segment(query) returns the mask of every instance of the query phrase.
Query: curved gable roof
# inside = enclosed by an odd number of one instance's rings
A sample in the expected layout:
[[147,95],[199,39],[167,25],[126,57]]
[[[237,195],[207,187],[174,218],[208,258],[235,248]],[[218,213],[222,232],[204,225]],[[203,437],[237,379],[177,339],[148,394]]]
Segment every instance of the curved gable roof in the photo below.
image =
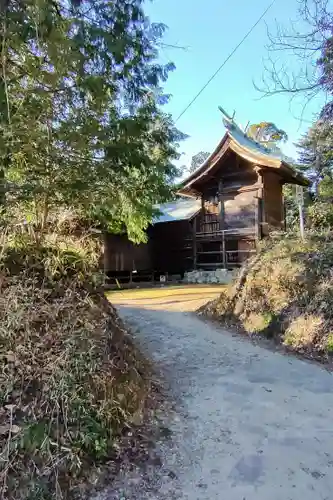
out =
[[298,172],[285,160],[283,156],[267,148],[248,137],[231,119],[225,121],[227,131],[211,155],[206,159],[204,163],[182,182],[182,186],[179,192],[185,194],[189,192],[194,184],[209,173],[210,171],[225,154],[230,150],[246,160],[256,165],[266,168],[271,168],[278,169],[281,176],[287,182],[306,186],[310,183],[303,175]]

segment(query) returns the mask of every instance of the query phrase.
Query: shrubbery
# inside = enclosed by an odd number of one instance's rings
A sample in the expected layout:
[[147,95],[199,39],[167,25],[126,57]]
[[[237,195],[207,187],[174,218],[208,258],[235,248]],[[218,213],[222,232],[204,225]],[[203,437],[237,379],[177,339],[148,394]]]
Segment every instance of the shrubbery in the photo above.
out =
[[320,228],[325,230],[329,229],[333,227],[333,204],[330,202],[321,201],[317,201],[308,207],[307,211],[308,225],[314,229],[320,229]]
[[241,281],[231,286],[216,300],[206,306],[203,311],[209,315],[220,318],[224,322],[235,324],[250,334],[261,334],[274,337],[289,348],[313,356],[326,357],[333,352],[333,237],[329,234],[319,234],[311,233],[304,242],[289,235],[264,242],[261,251],[241,274]]
[[134,347],[130,338],[115,311],[99,290],[100,276],[97,266],[100,254],[97,241],[87,233],[79,237],[46,235],[44,242],[37,247],[26,234],[11,233],[11,237],[2,237],[0,252],[1,371],[0,382],[0,434],[2,465],[2,495],[14,499],[38,499],[67,498],[70,491],[74,494],[76,485],[87,479],[101,461],[115,457],[118,452],[118,440],[125,429],[140,421],[149,386],[145,373],[147,365]]

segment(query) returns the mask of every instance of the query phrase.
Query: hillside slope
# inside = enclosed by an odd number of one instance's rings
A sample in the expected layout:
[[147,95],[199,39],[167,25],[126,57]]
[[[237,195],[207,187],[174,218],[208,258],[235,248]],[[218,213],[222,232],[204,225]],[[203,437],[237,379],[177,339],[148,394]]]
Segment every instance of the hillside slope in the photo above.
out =
[[134,345],[130,335],[98,286],[97,262],[99,255],[86,237],[79,241],[66,237],[37,246],[25,240],[20,247],[17,240],[3,241],[0,263],[1,365],[0,388],[1,399],[0,412],[0,438],[1,452],[4,462],[0,487],[3,497],[17,500],[26,499],[51,500],[55,498],[67,498],[82,491],[83,486],[96,481],[102,462],[117,462],[120,452],[122,435],[141,421],[150,386],[147,364]]
[[327,361],[333,352],[333,240],[330,236],[313,234],[308,236],[305,242],[287,235],[264,243],[260,253],[242,269],[236,283],[229,286],[217,300],[211,302],[201,309],[201,314],[216,318],[227,324],[233,324],[250,335],[259,334],[274,338],[289,349]]

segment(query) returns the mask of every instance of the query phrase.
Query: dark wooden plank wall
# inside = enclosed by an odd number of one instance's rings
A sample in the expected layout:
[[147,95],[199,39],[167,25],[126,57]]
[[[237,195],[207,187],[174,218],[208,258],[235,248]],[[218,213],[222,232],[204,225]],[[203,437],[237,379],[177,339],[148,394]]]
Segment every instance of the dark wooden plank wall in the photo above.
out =
[[270,229],[284,229],[284,216],[283,199],[281,177],[273,172],[265,171],[263,174],[264,190],[263,208],[265,217],[265,229],[264,234],[268,234]]
[[225,229],[238,228],[245,228],[254,227],[256,218],[255,215],[256,205],[257,189],[254,189],[250,191],[238,192],[223,194],[225,218]]
[[258,192],[258,176],[253,165],[239,159],[237,163],[237,167],[238,176],[233,170],[223,178],[223,194],[225,218],[225,229],[240,228],[249,228],[254,227],[256,220],[256,200]]
[[[213,232],[221,229],[220,210],[223,203],[224,217],[223,228],[228,229],[238,227],[254,227],[256,220],[256,200],[258,193],[258,176],[252,165],[242,164],[242,170],[236,170],[236,172],[228,168],[222,171],[220,180],[213,178],[207,184],[203,193],[203,199],[204,213],[202,217],[201,232]],[[219,181],[220,186],[221,192],[219,192]]]
[[105,234],[104,264],[106,272],[110,274],[122,272],[141,271],[151,271],[157,274],[181,274],[195,267],[194,258],[195,260],[193,230],[195,226],[195,222],[185,220],[153,225],[148,230],[148,243],[136,245],[128,240],[127,235],[121,235]]
[[187,220],[156,224],[149,229],[149,238],[153,259],[153,270],[158,273],[181,274],[188,270],[194,269],[194,254],[193,247],[194,243],[193,234],[193,222]]
[[137,245],[128,240],[127,235],[116,235],[107,233],[104,237],[104,263],[105,271],[108,273],[126,271],[124,272],[139,271],[145,271],[152,268],[152,261],[150,244],[141,244]]
[[[202,233],[197,236],[196,249],[197,247],[196,259],[197,267],[202,268],[231,267],[243,261],[253,249],[253,244],[251,240],[255,238],[257,232],[255,228],[258,223],[258,192],[260,181],[255,166],[230,156],[221,168],[220,173],[206,180],[203,190],[203,202],[204,212],[201,216],[197,232]],[[250,230],[249,240],[238,234],[238,230]],[[237,230],[236,234],[227,232],[233,229]]]

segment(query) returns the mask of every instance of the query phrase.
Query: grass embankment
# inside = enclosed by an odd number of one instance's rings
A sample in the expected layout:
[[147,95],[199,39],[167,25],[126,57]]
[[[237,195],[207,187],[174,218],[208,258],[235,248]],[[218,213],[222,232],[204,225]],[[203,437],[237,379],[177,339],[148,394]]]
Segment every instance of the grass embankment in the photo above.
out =
[[0,260],[1,362],[0,389],[1,393],[0,418],[1,464],[0,484],[1,498],[45,500],[65,498],[82,491],[82,485],[95,478],[99,466],[103,461],[117,459],[121,437],[125,430],[140,422],[149,387],[146,374],[147,365],[133,345],[130,337],[113,308],[104,297],[98,286],[99,277],[96,271],[99,255],[90,237],[78,239],[49,237],[43,245],[37,246],[27,239],[16,238],[2,240]]
[[218,299],[206,305],[201,312],[209,316],[217,318],[227,325],[234,325],[250,335],[258,334],[273,338],[291,350],[327,361],[333,353],[333,238],[321,235],[309,235],[305,243],[289,236],[266,242],[261,251],[241,272],[238,281],[227,288]]

